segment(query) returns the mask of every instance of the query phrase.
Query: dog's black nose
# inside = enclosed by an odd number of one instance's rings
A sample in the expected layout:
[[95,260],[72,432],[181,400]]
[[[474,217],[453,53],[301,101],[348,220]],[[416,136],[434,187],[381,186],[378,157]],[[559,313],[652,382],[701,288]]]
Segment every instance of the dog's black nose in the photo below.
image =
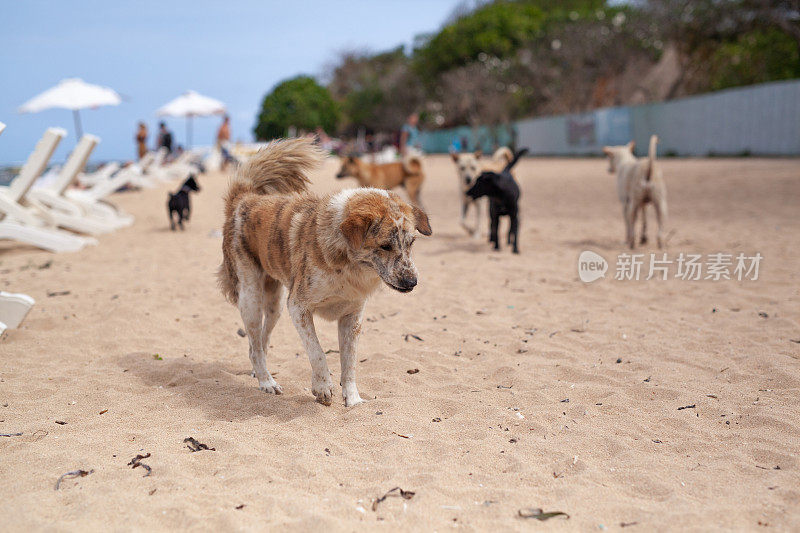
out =
[[399,284],[400,288],[406,290],[410,290],[414,288],[417,284],[417,277],[411,277],[409,278],[405,278],[401,279]]

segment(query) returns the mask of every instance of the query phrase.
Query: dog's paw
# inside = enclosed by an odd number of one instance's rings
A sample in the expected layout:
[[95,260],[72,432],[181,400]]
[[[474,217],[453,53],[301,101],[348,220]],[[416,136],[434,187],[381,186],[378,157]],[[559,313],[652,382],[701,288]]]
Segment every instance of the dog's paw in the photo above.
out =
[[345,398],[345,406],[348,407],[353,407],[360,404],[365,403],[365,399],[364,401],[358,394],[356,394],[355,398]]
[[355,384],[348,386],[344,386],[342,392],[343,399],[346,407],[351,407],[366,402],[360,396],[356,387]]
[[333,385],[329,377],[328,379],[316,381],[312,384],[312,393],[315,397],[317,402],[327,406],[331,405],[333,394]]
[[259,385],[259,390],[263,391],[269,394],[279,395],[283,393],[282,389],[280,385],[273,381],[272,383],[264,383]]
[[263,391],[269,394],[279,395],[283,392],[281,387],[274,379],[271,375],[268,375],[266,379],[259,380],[259,390]]

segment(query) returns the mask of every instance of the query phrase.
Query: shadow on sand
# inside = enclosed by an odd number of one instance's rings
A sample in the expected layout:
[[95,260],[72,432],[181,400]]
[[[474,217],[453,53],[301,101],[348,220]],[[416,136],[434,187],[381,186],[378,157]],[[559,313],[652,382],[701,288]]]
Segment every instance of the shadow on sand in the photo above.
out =
[[[304,391],[298,383],[290,383],[288,389],[284,387],[284,394],[279,396],[268,394],[258,390],[255,379],[251,377],[249,369],[242,365],[235,368],[220,362],[209,363],[186,358],[154,359],[153,354],[144,352],[135,352],[118,357],[119,366],[138,379],[146,386],[152,388],[162,387],[189,406],[203,410],[211,419],[226,420],[244,420],[259,416],[274,418],[280,421],[286,421],[312,414],[325,407],[317,403],[308,391]],[[280,383],[280,372],[274,373]]]

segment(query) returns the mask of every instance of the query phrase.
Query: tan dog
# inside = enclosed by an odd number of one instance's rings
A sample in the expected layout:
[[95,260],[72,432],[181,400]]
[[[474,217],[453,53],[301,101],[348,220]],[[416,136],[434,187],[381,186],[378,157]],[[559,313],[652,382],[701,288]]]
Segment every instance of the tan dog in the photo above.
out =
[[632,250],[635,246],[635,223],[640,210],[642,218],[641,245],[647,242],[647,227],[645,207],[649,202],[654,205],[658,224],[657,241],[659,249],[664,246],[663,229],[667,215],[666,189],[661,170],[656,164],[656,147],[658,139],[656,135],[652,135],[650,139],[648,157],[638,159],[632,154],[635,145],[633,141],[623,146],[607,146],[602,149],[609,159],[609,173],[617,173],[617,187],[619,198],[623,205],[623,212],[626,228],[626,242]]
[[[513,158],[513,152],[507,147],[500,147],[493,155],[491,161],[479,161],[483,153],[479,150],[474,152],[456,153],[451,153],[451,157],[456,165],[462,202],[461,219],[461,226],[474,238],[478,238],[480,233],[481,199],[476,200],[470,197],[466,193],[472,186],[479,175],[485,171],[500,172]],[[474,217],[474,227],[469,227],[466,222],[467,214],[470,207],[473,207]]]
[[347,177],[355,177],[361,187],[372,187],[389,190],[402,185],[406,190],[413,204],[421,208],[420,192],[424,178],[421,161],[417,156],[408,157],[402,162],[384,163],[380,164],[367,162],[358,157],[349,156],[342,159],[342,166],[336,177],[340,179]]
[[283,391],[267,370],[266,355],[271,333],[279,317],[285,286],[288,290],[287,307],[312,365],[312,392],[318,401],[326,405],[331,403],[333,387],[325,356],[315,332],[313,314],[338,322],[342,394],[347,407],[361,403],[355,380],[356,345],[365,301],[383,283],[400,292],[410,292],[417,283],[417,271],[410,255],[416,232],[431,235],[428,219],[423,211],[404,202],[396,194],[373,188],[349,189],[336,194],[320,197],[307,190],[308,180],[306,173],[323,159],[324,154],[307,139],[273,141],[242,166],[226,194],[222,260],[217,279],[226,298],[239,308],[250,343],[249,355],[260,390],[278,395]]

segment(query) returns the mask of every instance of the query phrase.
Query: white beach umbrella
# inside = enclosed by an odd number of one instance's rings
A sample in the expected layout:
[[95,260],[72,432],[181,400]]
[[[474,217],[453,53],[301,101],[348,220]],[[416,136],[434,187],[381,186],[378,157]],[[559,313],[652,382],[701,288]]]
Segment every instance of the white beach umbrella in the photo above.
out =
[[196,116],[206,116],[223,114],[227,111],[225,104],[215,99],[204,96],[194,91],[190,90],[159,108],[157,112],[157,116],[168,116],[185,117],[187,120],[187,148],[191,147],[192,125],[192,119]]
[[95,108],[110,105],[118,105],[122,100],[119,94],[107,87],[87,83],[77,77],[63,80],[57,85],[36,96],[22,105],[19,109],[19,113],[34,113],[53,108],[60,108],[72,110],[75,123],[77,139],[81,139],[82,131],[79,110],[86,108]]

